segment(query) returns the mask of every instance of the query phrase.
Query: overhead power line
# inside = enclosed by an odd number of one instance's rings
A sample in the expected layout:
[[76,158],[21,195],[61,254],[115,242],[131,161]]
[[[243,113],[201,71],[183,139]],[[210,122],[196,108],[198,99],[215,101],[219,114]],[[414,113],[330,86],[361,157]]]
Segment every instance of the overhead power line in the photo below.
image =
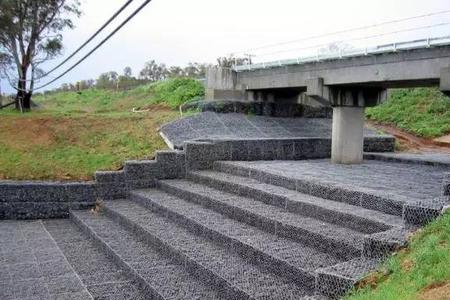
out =
[[425,18],[438,15],[450,13],[450,10],[444,10],[415,16],[397,19],[379,23],[357,27],[347,29],[338,31],[321,34],[317,35],[313,35],[298,39],[277,43],[263,45],[258,47],[230,53],[235,54],[251,52],[257,50],[268,48],[272,48],[277,46],[281,46],[298,42],[321,38],[339,34],[345,33],[367,29],[372,28],[378,27],[386,25],[399,23],[411,20]]
[[128,17],[105,38],[95,47],[79,60],[69,68],[61,74],[55,78],[48,82],[35,88],[34,90],[42,89],[43,88],[47,86],[56,81],[64,76],[76,67],[85,60],[104,44],[107,41],[113,36],[125,25],[132,19],[147,5],[152,1],[150,0],[146,0]]
[[24,80],[18,79],[16,80],[20,80],[23,82],[29,82],[33,80],[39,80],[46,77],[62,66],[66,63],[78,53],[88,44],[96,37],[114,20],[120,15],[123,10],[131,4],[134,0],[129,0],[118,9],[99,29],[89,38],[80,46],[59,64],[43,74],[33,79]]
[[135,0],[128,0],[125,4],[116,11],[96,32],[69,56],[59,64],[38,78],[43,78],[62,66],[63,65],[73,57],[89,43],[100,33],[115,19],[116,19],[119,14]]

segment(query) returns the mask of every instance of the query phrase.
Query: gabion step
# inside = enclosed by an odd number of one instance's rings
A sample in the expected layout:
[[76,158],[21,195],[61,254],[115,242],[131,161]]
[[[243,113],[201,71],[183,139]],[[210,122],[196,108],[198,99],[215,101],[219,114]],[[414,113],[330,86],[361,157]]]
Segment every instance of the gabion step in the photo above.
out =
[[[100,249],[97,246],[94,241],[81,231],[74,223],[67,219],[59,220],[44,220],[44,226],[53,238],[72,268],[77,274],[91,295],[96,299],[130,299],[141,300],[148,299],[148,296],[140,285]],[[43,263],[42,265],[53,266],[52,273],[64,275],[70,270],[57,260]],[[71,295],[74,299],[84,299],[75,295]]]
[[360,255],[363,245],[364,234],[348,228],[342,227],[312,218],[303,216],[287,211],[283,208],[276,207],[247,197],[243,197],[221,191],[199,184],[184,180],[164,180],[159,182],[160,188],[168,193],[215,210],[237,220],[278,235],[296,240],[346,260],[351,259]]
[[226,299],[233,295],[223,295],[211,286],[188,273],[184,266],[180,264],[169,256],[164,254],[156,246],[151,246],[143,239],[116,222],[112,219],[102,214],[85,211],[71,211],[71,217],[76,224],[86,233],[90,235],[106,254],[112,258],[138,282],[145,287],[150,299]]
[[404,204],[407,203],[408,197],[396,195],[395,197],[389,196],[381,196],[373,194],[370,190],[362,187],[325,182],[321,182],[312,178],[305,177],[296,179],[288,176],[284,176],[275,174],[245,165],[245,166],[239,162],[227,161],[215,161],[212,168],[217,171],[250,178],[266,183],[279,186],[306,194],[330,200],[363,207],[371,210],[383,212],[383,213],[402,217]]
[[188,174],[188,178],[198,183],[207,185],[220,190],[261,201],[265,203],[283,208],[288,211],[315,218],[326,222],[335,224],[369,234],[378,232],[388,230],[394,227],[401,227],[403,223],[402,217],[387,214],[377,211],[367,209],[362,207],[325,199],[309,195],[279,186],[265,183],[246,177],[238,176],[227,173],[212,171],[193,171]]
[[317,270],[318,274],[316,284],[316,291],[321,294],[333,299],[339,299],[343,296],[359,281],[375,269],[380,262],[378,259],[356,258],[355,259],[333,266]]
[[200,234],[239,253],[243,257],[249,259],[254,263],[259,263],[265,265],[278,275],[296,280],[299,285],[305,286],[312,290],[314,286],[316,269],[341,263],[343,259],[290,239],[284,238],[239,221],[198,204],[187,201],[159,190],[150,189],[132,191],[130,195],[131,199],[151,210],[156,211],[192,231]]
[[237,253],[230,244],[217,243],[200,232],[192,231],[177,223],[171,218],[145,208],[137,203],[127,200],[106,202],[104,208],[105,213],[150,242],[182,263],[202,280],[209,280],[219,284],[223,287],[232,288],[235,295],[233,299],[237,297],[241,299],[298,299],[313,293],[300,286],[296,282],[274,274],[264,266],[252,263],[253,257],[244,258]]

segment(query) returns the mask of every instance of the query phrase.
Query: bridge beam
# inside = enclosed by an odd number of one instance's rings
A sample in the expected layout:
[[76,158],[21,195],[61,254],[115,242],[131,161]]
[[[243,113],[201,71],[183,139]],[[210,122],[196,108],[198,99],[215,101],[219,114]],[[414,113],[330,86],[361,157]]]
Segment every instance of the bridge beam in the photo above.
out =
[[324,79],[320,77],[318,78],[313,78],[306,80],[306,96],[307,96],[313,99],[322,105],[326,106],[330,106],[329,97],[329,89],[328,87],[324,85]]
[[363,162],[363,153],[364,137],[363,133],[364,127],[364,111],[366,106],[373,106],[381,102],[386,97],[385,90],[377,88],[330,87],[330,101],[333,107],[332,136],[332,144],[331,159],[333,163],[340,164],[359,164]]

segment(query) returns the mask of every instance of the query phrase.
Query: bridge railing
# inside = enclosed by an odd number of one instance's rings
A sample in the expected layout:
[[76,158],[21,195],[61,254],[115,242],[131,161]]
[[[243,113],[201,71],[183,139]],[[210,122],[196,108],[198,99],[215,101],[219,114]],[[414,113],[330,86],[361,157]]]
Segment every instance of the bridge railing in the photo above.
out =
[[261,69],[292,65],[298,65],[313,62],[341,59],[343,58],[356,57],[376,54],[391,53],[401,51],[450,45],[450,36],[446,36],[442,37],[438,37],[422,39],[385,44],[372,47],[343,49],[335,52],[327,53],[320,53],[318,50],[316,55],[307,56],[290,59],[286,59],[274,61],[251,64],[236,66],[232,67],[234,71],[239,72]]

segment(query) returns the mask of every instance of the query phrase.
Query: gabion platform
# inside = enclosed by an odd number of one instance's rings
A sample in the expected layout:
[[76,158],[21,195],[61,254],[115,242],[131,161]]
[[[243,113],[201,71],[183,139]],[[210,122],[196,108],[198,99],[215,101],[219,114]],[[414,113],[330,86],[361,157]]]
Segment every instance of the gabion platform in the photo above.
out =
[[[184,152],[159,152],[156,161],[128,161],[123,171],[97,173],[97,181],[103,188],[126,187],[109,200],[100,200],[94,210],[69,210],[69,219],[52,219],[28,221],[0,221],[0,299],[312,299],[338,299],[380,263],[389,253],[404,246],[410,233],[439,214],[443,206],[447,204],[450,166],[445,158],[432,162],[412,157],[378,153],[368,154],[364,164],[351,166],[333,165],[326,159],[254,161],[216,161],[192,169]],[[25,196],[11,192],[14,201],[26,201]],[[33,201],[43,201],[43,196]]]
[[[331,127],[332,123],[330,118],[308,118],[304,117],[286,118],[252,115],[237,113],[225,113],[203,112],[171,122],[161,126],[160,133],[163,137],[171,149],[183,149],[185,141],[206,140],[255,139],[256,138],[260,139],[299,138],[311,137],[326,138],[331,138]],[[365,137],[372,137],[383,136],[371,129],[365,127]]]
[[[243,169],[255,174],[263,174],[268,177],[276,177],[294,181],[305,181],[324,186],[333,186],[366,192],[381,198],[388,198],[400,203],[406,203],[437,198],[443,195],[442,185],[444,173],[450,171],[449,166],[436,166],[416,164],[395,163],[377,160],[367,160],[361,165],[344,165],[332,164],[329,159],[316,159],[314,160],[283,161],[226,162],[217,163],[225,168],[234,170],[237,174],[239,169]],[[348,202],[355,201],[349,197]]]

